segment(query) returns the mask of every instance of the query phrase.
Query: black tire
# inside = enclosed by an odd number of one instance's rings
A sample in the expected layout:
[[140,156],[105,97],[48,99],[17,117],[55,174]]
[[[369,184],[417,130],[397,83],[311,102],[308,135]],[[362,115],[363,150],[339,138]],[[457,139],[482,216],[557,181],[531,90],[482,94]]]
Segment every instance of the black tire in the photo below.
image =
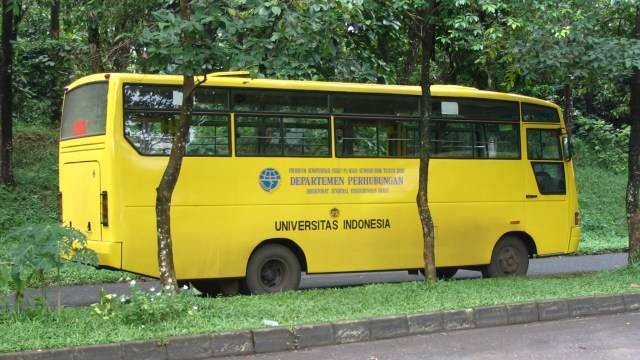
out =
[[283,245],[275,244],[271,244],[258,248],[251,257],[248,264],[245,283],[248,291],[253,294],[273,293],[298,289],[301,277],[301,269],[299,261],[293,252]]
[[527,248],[522,240],[515,236],[505,236],[497,243],[493,251],[490,264],[485,267],[482,272],[484,277],[497,277],[520,276],[526,276],[529,264],[529,257]]
[[443,268],[438,268],[437,267],[436,272],[438,279],[446,280],[450,279],[454,277],[458,270],[458,268],[454,267],[441,267]]

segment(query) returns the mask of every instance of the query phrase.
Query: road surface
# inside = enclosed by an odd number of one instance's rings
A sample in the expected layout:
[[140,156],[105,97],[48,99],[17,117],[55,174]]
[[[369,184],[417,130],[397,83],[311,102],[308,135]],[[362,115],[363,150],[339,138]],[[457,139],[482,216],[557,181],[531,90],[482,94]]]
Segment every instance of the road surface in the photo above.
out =
[[487,328],[405,337],[396,339],[312,348],[306,350],[239,357],[224,358],[231,360],[293,360],[297,359],[314,360],[385,360],[400,359],[404,360],[441,359],[453,360],[462,359],[531,359],[539,360],[543,359],[592,360],[598,359],[615,360],[640,360],[640,312],[596,317]]
[[[564,256],[531,260],[528,275],[532,276],[565,273],[594,271],[610,269],[627,265],[627,253],[586,256]],[[301,288],[315,288],[353,286],[371,283],[415,281],[423,278],[418,275],[410,275],[405,271],[394,271],[390,272],[376,272],[321,275],[302,275]],[[98,291],[103,287],[107,292],[119,294],[128,293],[129,283],[104,284],[75,286],[63,287],[62,292],[62,302],[64,306],[86,306],[97,302]],[[480,272],[468,271],[459,271],[454,278],[460,279],[481,277]],[[137,281],[141,288],[148,289],[152,287],[158,287],[158,282],[154,280],[143,281]],[[43,292],[39,289],[29,289],[26,295],[27,299],[34,296],[41,296]],[[52,307],[55,303],[55,292],[51,288],[46,294]]]

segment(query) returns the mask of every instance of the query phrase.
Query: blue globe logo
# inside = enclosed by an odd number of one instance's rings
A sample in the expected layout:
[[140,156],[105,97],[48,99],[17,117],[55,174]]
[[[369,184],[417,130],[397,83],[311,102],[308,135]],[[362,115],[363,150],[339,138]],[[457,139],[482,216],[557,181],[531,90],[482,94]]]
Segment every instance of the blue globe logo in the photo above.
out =
[[259,178],[259,182],[262,189],[267,192],[273,192],[278,186],[280,182],[281,178],[280,174],[276,169],[272,168],[265,168],[260,174]]

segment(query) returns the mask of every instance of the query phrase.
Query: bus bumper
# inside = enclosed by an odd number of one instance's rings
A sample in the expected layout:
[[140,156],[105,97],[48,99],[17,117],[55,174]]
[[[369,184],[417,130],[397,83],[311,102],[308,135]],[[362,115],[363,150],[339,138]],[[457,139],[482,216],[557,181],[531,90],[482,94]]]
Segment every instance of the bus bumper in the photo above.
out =
[[103,266],[114,268],[121,269],[122,265],[121,261],[122,259],[122,252],[121,243],[117,242],[95,241],[90,240],[86,242],[88,246],[91,250],[95,251],[98,258],[98,265]]
[[573,253],[577,252],[578,247],[580,238],[580,228],[578,227],[572,227],[571,230],[570,240],[568,249],[568,253]]

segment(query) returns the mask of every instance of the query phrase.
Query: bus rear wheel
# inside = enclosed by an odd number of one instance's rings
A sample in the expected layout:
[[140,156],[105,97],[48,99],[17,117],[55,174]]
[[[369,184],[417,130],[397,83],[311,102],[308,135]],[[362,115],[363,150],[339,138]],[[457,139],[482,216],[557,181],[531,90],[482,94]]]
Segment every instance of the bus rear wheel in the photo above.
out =
[[459,269],[455,267],[441,267],[443,268],[438,268],[437,267],[436,272],[438,279],[444,280],[448,280],[453,278]]
[[529,258],[527,248],[524,243],[520,238],[513,236],[505,236],[497,243],[493,251],[490,264],[485,267],[482,272],[484,277],[496,277],[519,276],[523,276],[527,274],[529,263]]
[[298,289],[301,277],[301,269],[299,261],[293,252],[283,245],[275,244],[271,244],[258,248],[251,257],[248,264],[245,283],[248,291],[253,294],[272,293]]

